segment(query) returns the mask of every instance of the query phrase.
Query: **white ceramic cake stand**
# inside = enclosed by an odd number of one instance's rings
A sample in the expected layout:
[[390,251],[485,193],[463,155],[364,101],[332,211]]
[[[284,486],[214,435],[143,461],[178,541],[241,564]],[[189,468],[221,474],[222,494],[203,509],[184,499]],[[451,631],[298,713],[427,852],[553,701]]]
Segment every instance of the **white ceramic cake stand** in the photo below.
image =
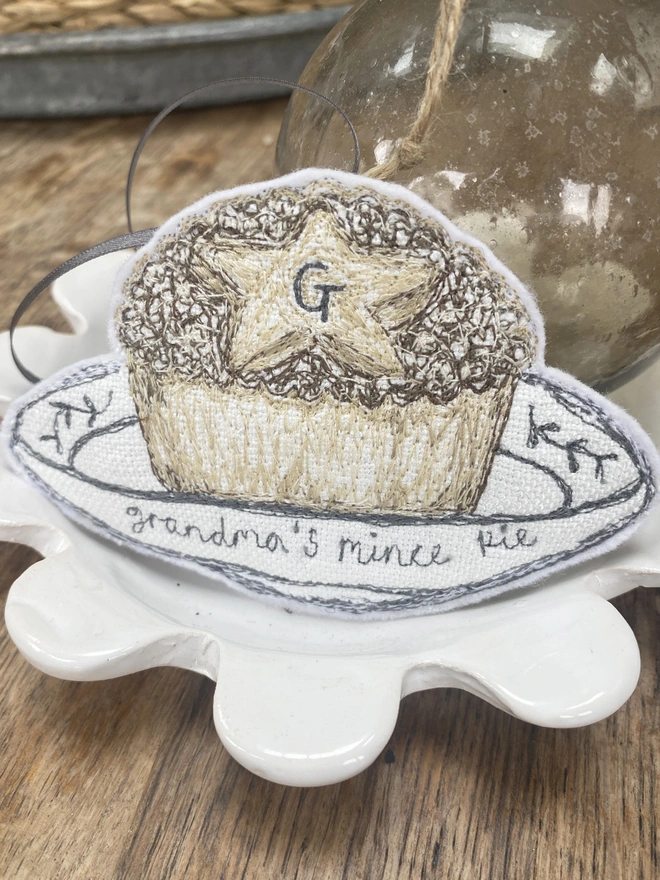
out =
[[[11,587],[6,606],[6,626],[22,654],[40,670],[64,679],[102,680],[161,665],[180,666],[215,679],[214,721],[223,744],[238,761],[256,774],[280,783],[303,786],[334,783],[354,775],[374,761],[391,736],[402,695],[431,687],[460,687],[529,722],[551,727],[575,727],[599,721],[619,708],[635,688],[641,659],[631,628],[607,600],[638,586],[660,586],[660,512],[654,512],[625,547],[529,588],[469,608],[422,617],[379,622],[339,619],[274,608],[231,590],[222,583],[124,550],[68,521],[51,503],[9,471],[3,459],[0,471],[0,539],[31,545],[46,557],[26,571]],[[109,294],[114,273],[126,255],[114,254],[80,268],[57,284],[52,294],[76,330],[74,335],[58,334],[41,327],[29,327],[17,333],[17,348],[30,367],[42,376],[107,349],[106,330]],[[660,443],[660,363],[613,395]],[[6,334],[0,340],[0,395],[4,405],[28,387],[11,362]]]

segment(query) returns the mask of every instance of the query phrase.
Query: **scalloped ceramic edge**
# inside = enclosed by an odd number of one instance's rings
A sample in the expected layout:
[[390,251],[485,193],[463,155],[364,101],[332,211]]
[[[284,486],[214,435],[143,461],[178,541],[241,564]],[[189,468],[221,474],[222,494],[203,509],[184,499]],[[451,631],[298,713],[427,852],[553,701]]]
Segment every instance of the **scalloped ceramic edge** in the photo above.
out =
[[[27,570],[11,587],[5,612],[8,630],[22,654],[40,670],[67,680],[102,680],[161,665],[184,667],[217,680],[213,712],[219,736],[230,753],[250,771],[278,783],[303,786],[334,783],[355,775],[374,761],[391,736],[402,695],[433,687],[461,687],[521,719],[544,726],[575,727],[598,721],[617,710],[633,691],[639,674],[639,650],[629,626],[607,600],[639,585],[660,586],[659,514],[657,507],[625,546],[537,585],[481,604],[430,616],[377,621],[335,619],[297,613],[295,608],[275,608],[227,588],[216,580],[117,548],[66,519],[52,504],[12,474],[3,461],[0,471],[0,538],[30,545],[47,557]],[[113,255],[84,266],[56,285],[55,298],[74,320],[75,336],[29,327],[17,334],[18,351],[31,350],[30,366],[45,376],[81,358],[106,351],[106,317],[113,276],[126,255]],[[657,443],[660,438],[660,366],[655,365],[613,396],[632,413]],[[27,388],[11,362],[6,334],[0,344],[0,400],[8,402]]]

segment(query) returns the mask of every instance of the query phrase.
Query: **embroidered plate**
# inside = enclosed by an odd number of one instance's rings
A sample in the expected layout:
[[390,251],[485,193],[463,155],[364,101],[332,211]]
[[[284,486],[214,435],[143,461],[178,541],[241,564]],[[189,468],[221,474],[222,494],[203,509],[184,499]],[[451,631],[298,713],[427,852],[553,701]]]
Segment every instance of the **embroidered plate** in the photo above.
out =
[[212,572],[265,598],[340,614],[409,614],[461,605],[530,582],[586,556],[602,552],[625,538],[654,498],[657,452],[635,422],[592,391],[543,363],[544,328],[531,295],[487,249],[406,189],[336,172],[309,171],[208,197],[169,221],[120,273],[113,309],[116,356],[88,361],[51,379],[16,402],[5,429],[13,462],[69,514],[118,542]]
[[15,420],[9,446],[24,470],[71,513],[108,535],[142,549],[208,568],[256,592],[349,612],[406,610],[453,603],[491,593],[503,584],[534,578],[537,572],[565,563],[631,525],[653,498],[652,477],[648,463],[606,413],[548,377],[529,373],[522,378],[484,490],[474,514],[433,516],[353,515],[214,498],[166,490],[155,477],[128,388],[127,367],[113,359],[101,358],[61,375],[22,407]]

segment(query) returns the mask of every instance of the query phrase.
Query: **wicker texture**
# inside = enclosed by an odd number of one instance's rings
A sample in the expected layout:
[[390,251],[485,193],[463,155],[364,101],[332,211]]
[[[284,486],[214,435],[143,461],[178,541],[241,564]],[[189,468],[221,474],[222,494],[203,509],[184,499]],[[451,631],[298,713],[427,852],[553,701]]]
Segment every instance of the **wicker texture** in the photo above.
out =
[[161,0],[157,2],[150,0],[0,0],[0,33],[76,31],[87,31],[111,28],[121,28],[161,24],[183,23],[202,20],[214,20],[241,16],[303,11],[315,8],[329,7],[343,4],[347,0]]

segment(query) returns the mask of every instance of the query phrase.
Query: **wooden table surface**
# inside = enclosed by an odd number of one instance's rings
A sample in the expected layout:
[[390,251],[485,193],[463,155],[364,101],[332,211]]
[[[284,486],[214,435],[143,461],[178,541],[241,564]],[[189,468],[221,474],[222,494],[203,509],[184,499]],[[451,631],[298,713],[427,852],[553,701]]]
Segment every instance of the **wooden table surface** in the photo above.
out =
[[[3,626],[0,635],[0,877],[15,880],[197,880],[295,880],[578,880],[657,880],[660,876],[657,809],[660,793],[660,593],[640,589],[615,602],[640,641],[642,678],[630,702],[609,720],[584,729],[559,731],[537,728],[513,719],[462,691],[437,690],[406,697],[389,747],[375,764],[353,780],[323,789],[290,789],[260,780],[238,765],[221,747],[212,723],[212,682],[192,673],[173,669],[153,670],[106,683],[69,683],[50,678],[30,667],[16,651]],[[124,231],[123,186],[130,153],[145,123],[144,118],[52,122],[0,122],[0,319],[5,327],[20,296],[54,265],[95,242]],[[135,227],[154,225],[208,191],[272,175],[274,144],[285,104],[277,102],[185,113],[165,123],[150,143],[135,184]],[[24,547],[1,545],[0,589],[5,595],[13,580],[38,557]],[[34,310],[33,320],[63,324],[47,299]]]

